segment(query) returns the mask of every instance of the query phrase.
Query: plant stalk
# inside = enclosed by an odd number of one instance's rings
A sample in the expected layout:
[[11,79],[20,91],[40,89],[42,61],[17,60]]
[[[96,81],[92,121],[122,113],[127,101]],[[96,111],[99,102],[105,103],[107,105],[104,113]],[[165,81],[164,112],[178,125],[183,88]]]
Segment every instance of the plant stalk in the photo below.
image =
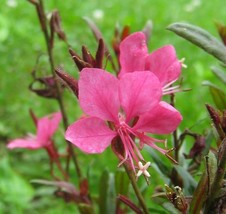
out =
[[[180,149],[178,136],[177,133],[177,128],[173,133],[173,141],[175,150],[174,151],[174,158],[176,162],[179,162],[179,149]],[[172,172],[172,178],[174,179],[171,179],[172,183],[176,186],[181,186],[180,178],[177,171],[174,168]],[[175,106],[175,94],[171,94],[170,99],[170,103],[174,108]]]
[[[45,39],[48,55],[51,71],[52,74],[54,78],[56,87],[57,95],[58,93],[57,99],[60,109],[63,119],[64,129],[66,130],[68,126],[68,122],[66,112],[64,107],[63,100],[61,95],[61,91],[60,86],[56,78],[55,68],[54,63],[52,49],[50,45],[50,39],[48,30],[47,26],[47,22],[46,17],[44,11],[44,5],[42,0],[39,0],[39,3],[35,4],[39,19],[40,23]],[[81,176],[81,171],[78,162],[77,157],[73,149],[72,144],[67,141],[68,148],[69,148],[67,164],[66,169],[68,174],[69,166],[69,161],[71,156],[73,161],[73,162],[75,166],[79,180],[81,180],[82,174]]]
[[149,212],[145,202],[143,196],[140,191],[137,185],[135,177],[133,171],[130,170],[126,164],[124,164],[124,167],[129,178],[133,187],[135,193],[143,210],[144,214],[148,214]]

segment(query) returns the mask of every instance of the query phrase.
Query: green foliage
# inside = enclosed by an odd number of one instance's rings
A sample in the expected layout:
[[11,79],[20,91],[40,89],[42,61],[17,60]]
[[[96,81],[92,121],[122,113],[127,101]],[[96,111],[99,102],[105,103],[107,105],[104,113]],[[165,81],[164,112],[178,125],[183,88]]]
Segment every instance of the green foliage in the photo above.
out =
[[99,213],[105,213],[114,214],[115,212],[115,203],[116,197],[115,193],[114,176],[106,170],[105,171],[104,170],[100,179],[100,182],[99,186],[100,190],[99,199]]
[[[164,29],[171,23],[183,20],[205,28],[211,35],[201,32],[192,26],[184,26],[191,33],[190,38],[196,38],[200,36],[206,43],[198,43],[203,48],[225,63],[225,57],[218,57],[226,49],[216,41],[213,20],[225,20],[224,2],[220,1],[210,2],[200,2],[200,5],[196,5],[191,1],[183,0],[179,3],[175,1],[159,0],[161,1],[135,0],[132,5],[129,0],[116,0],[112,2],[103,0],[93,1],[77,1],[69,0],[65,2],[60,0],[44,1],[48,12],[57,7],[61,15],[63,27],[68,38],[69,45],[80,54],[81,45],[85,44],[92,51],[96,50],[97,45],[89,28],[82,17],[86,16],[92,19],[100,28],[107,43],[111,44],[115,24],[124,25],[130,25],[132,31],[137,31],[142,29],[147,20],[152,20],[154,25],[153,32],[149,46],[151,51],[170,42],[176,47],[178,58],[186,57],[186,62],[188,69],[183,71],[183,88],[191,88],[192,91],[177,94],[176,106],[182,113],[184,120],[181,125],[180,129],[191,127],[199,133],[205,133],[210,123],[205,110],[204,103],[214,103],[221,109],[225,106],[225,90],[215,86],[219,81],[219,76],[225,84],[225,72],[213,69],[217,77],[208,69],[215,59],[205,54],[197,48],[181,40],[170,32]],[[29,91],[28,86],[32,80],[31,72],[36,64],[37,57],[41,55],[37,68],[39,74],[50,74],[43,35],[39,27],[35,10],[27,1],[17,1],[17,8],[7,6],[7,0],[3,0],[0,17],[0,52],[1,56],[0,63],[1,74],[0,91],[0,101],[2,105],[0,111],[0,141],[4,146],[9,139],[25,135],[25,133],[35,131],[28,112],[31,107],[37,115],[41,116],[58,109],[57,104],[54,100],[50,101],[39,97]],[[32,153],[10,152],[0,159],[0,193],[1,197],[0,208],[0,213],[29,213],[36,214],[45,212],[45,214],[72,213],[78,212],[74,204],[67,204],[63,201],[52,196],[55,189],[37,186],[31,186],[29,179],[39,179],[40,169],[43,169],[42,177],[48,177],[49,166],[43,152]],[[112,172],[116,167],[116,159],[108,149],[102,156],[89,156],[79,153],[82,166],[92,166],[91,179],[91,190],[98,191],[100,176],[100,213],[109,213],[114,211],[111,205],[117,193],[128,194],[128,179],[120,171],[116,171],[114,176]],[[172,169],[172,165],[166,159],[153,152],[148,152],[148,159],[152,159],[155,164],[156,171],[152,170],[151,184],[148,188],[149,195],[153,194],[155,186],[163,184]],[[54,52],[56,66],[60,65],[73,76],[79,76],[68,53],[68,46],[60,42],[56,42]],[[71,92],[65,91],[65,103],[70,123],[81,116],[81,111]],[[165,200],[161,205],[155,203],[148,196],[147,203],[151,213],[176,213],[175,208]],[[181,167],[177,167],[177,171],[185,178],[186,184],[185,191],[190,194],[194,189],[196,181]],[[200,87],[204,79],[211,80],[210,87],[211,95],[207,87]],[[216,50],[211,46],[205,44],[210,41],[214,42],[220,48]],[[57,139],[61,148],[64,143],[61,135]],[[91,210],[85,205],[81,204],[79,210]],[[98,11],[103,13],[103,17],[96,16]],[[111,172],[105,171],[101,174],[103,168],[108,168]],[[201,126],[199,121],[204,121]],[[185,147],[189,148],[189,142]]]
[[215,155],[211,152],[205,157],[204,162],[205,160],[205,170],[202,175],[201,179],[200,179],[197,187],[193,195],[189,210],[189,213],[200,212],[207,198],[208,192],[211,189],[208,189],[213,181],[214,177],[216,176],[216,172],[217,162]]
[[208,86],[214,102],[216,106],[219,110],[224,110],[226,105],[226,95],[224,91],[217,86],[208,81],[204,81],[206,82],[203,82],[203,86],[204,85]]
[[196,187],[197,183],[189,172],[183,167],[179,165],[175,165],[174,167],[178,173],[182,178],[184,183],[183,182],[184,187],[184,191],[185,195],[192,195],[192,194],[194,191]]
[[226,76],[225,71],[224,71],[221,69],[215,66],[212,66],[211,69],[214,74],[225,84],[226,84]]
[[7,210],[15,211],[19,214],[20,213],[24,213],[24,211],[28,206],[31,200],[34,195],[34,190],[30,184],[20,175],[13,169],[9,162],[8,156],[4,156],[6,157],[0,159],[1,160],[0,169],[1,173],[0,178],[0,195],[5,197],[1,197],[0,206],[0,213],[7,213]]
[[115,187],[116,195],[120,195],[119,194],[126,196],[128,195],[129,187],[129,181],[130,183],[129,179],[124,170],[117,170],[115,173]]
[[226,64],[226,49],[224,45],[216,38],[210,34],[210,33],[195,25],[193,25],[185,23],[175,23],[167,27],[167,29],[172,31],[179,35],[180,36],[193,43],[215,57],[221,61]]

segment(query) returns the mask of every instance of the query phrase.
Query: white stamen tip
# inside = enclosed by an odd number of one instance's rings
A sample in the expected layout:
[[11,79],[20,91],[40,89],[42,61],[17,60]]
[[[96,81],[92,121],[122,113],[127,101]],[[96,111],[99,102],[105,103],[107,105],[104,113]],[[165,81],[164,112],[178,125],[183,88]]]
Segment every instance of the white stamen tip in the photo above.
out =
[[180,59],[182,60],[178,60],[180,61],[183,68],[187,68],[187,66],[188,65],[184,64],[185,58]]
[[141,164],[143,163],[139,161],[138,164],[139,170],[136,176],[138,177],[143,174],[147,177],[150,177],[150,175],[148,171],[147,170],[149,167],[151,163],[150,162],[146,162],[145,165]]

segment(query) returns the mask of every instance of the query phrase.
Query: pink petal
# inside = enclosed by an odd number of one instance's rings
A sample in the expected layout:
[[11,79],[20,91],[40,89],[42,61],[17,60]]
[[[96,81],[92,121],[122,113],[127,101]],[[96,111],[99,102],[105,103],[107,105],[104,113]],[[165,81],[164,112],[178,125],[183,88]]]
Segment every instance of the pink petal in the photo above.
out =
[[160,102],[158,106],[157,106],[149,112],[145,114],[140,117],[137,123],[132,129],[155,134],[168,134],[174,131],[178,126],[182,119],[182,117],[180,113],[173,107],[167,103],[162,101],[163,102]]
[[121,105],[126,114],[127,121],[128,121],[135,116],[138,116],[146,112],[147,112],[159,103],[162,94],[162,90],[158,79],[153,73],[145,71],[137,71],[139,72],[128,73],[122,76],[120,80],[119,90],[119,94],[121,103]]
[[111,74],[101,69],[89,68],[84,68],[81,72],[79,83],[79,99],[80,105],[83,110],[86,114],[100,118],[104,120],[108,120],[113,121],[117,120],[120,105],[118,95],[118,79]]
[[143,71],[145,67],[145,58],[148,54],[148,50],[146,44],[146,38],[144,33],[140,32],[137,32],[130,35],[123,40],[120,45],[120,61],[121,69],[120,74],[119,72],[120,77],[124,74],[128,72],[139,71]]
[[44,146],[45,146],[49,145],[50,141],[51,138],[57,129],[61,120],[62,116],[60,112],[57,112],[47,116],[40,119],[38,119],[37,128],[37,138],[40,143]]
[[166,84],[178,79],[179,76],[181,72],[181,63],[177,58],[175,50],[173,46],[169,45],[167,45],[155,51],[146,58],[146,63],[145,70],[149,70],[152,72],[158,77],[160,81],[162,86],[166,85]]
[[49,116],[48,115],[49,123],[49,133],[51,136],[55,133],[58,128],[60,122],[62,118],[62,116],[61,112],[57,112],[55,113],[54,113]]
[[38,140],[32,139],[15,139],[8,143],[7,147],[8,149],[21,148],[31,149],[31,150],[35,149],[42,148],[42,144],[41,146],[37,141]]
[[66,132],[65,137],[66,139],[75,145],[83,151],[87,153],[102,153],[110,144],[113,138],[117,135],[114,131],[110,130],[103,120],[100,119],[95,117],[91,117],[89,118],[85,118],[81,119],[69,126]]

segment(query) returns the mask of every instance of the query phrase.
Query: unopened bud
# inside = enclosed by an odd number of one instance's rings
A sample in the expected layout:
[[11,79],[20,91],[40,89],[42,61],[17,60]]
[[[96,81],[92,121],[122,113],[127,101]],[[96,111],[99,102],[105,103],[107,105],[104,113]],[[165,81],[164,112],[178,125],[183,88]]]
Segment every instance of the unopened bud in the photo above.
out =
[[78,99],[78,81],[74,78],[65,72],[60,68],[56,68],[55,71],[58,77],[59,77],[66,83],[76,96]]

